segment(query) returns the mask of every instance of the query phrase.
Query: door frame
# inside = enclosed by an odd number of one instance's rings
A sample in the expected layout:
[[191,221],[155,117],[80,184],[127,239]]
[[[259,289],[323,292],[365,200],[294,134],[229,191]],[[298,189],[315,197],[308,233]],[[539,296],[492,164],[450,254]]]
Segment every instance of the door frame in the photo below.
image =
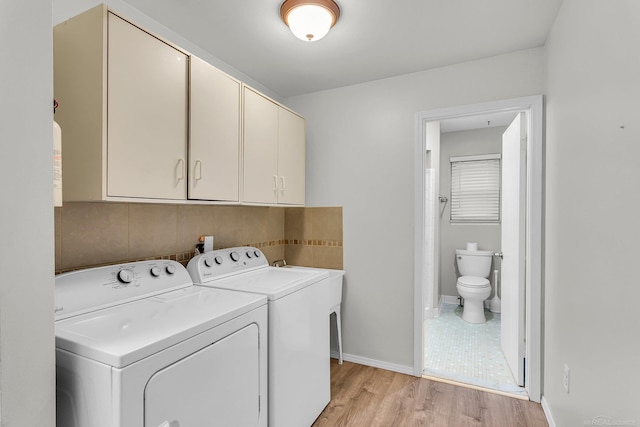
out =
[[541,402],[542,368],[542,289],[543,197],[543,95],[532,96],[418,112],[415,117],[415,210],[414,225],[415,229],[414,288],[414,376],[422,376],[424,356],[424,290],[425,236],[424,218],[426,213],[425,202],[426,134],[426,124],[430,122],[495,112],[508,112],[527,111],[529,120],[527,124],[529,138],[527,146],[526,244],[525,304],[526,308],[525,324],[526,348],[525,387],[532,401]]

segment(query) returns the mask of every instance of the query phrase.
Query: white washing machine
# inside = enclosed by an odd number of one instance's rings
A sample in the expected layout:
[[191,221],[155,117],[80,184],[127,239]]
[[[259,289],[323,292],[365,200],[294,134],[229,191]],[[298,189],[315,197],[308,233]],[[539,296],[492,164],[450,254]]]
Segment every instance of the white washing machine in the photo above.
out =
[[299,270],[270,267],[262,252],[252,247],[236,247],[201,254],[191,260],[187,267],[194,283],[199,285],[263,295],[268,298],[269,326],[268,376],[269,386],[269,427],[306,427],[311,425],[330,401],[330,361],[329,324],[327,320],[327,307],[329,303],[329,287],[323,281],[329,277],[326,271]]
[[267,299],[262,296],[194,286],[184,266],[174,261],[137,262],[84,270],[58,275],[55,280],[55,315],[57,382],[57,427],[150,427],[267,426],[268,418],[267,389]]

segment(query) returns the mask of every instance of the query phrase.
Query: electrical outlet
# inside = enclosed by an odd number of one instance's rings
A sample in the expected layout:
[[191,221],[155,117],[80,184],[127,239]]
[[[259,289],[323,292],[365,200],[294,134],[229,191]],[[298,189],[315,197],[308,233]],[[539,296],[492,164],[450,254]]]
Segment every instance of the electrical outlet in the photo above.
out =
[[566,393],[569,393],[570,375],[570,370],[567,364],[565,363],[564,367],[563,380],[563,385],[566,391]]

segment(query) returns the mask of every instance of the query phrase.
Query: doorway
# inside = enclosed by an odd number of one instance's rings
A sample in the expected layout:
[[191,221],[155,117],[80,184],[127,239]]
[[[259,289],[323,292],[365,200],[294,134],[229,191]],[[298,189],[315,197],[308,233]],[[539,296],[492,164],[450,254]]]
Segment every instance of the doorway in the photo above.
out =
[[523,190],[526,194],[522,209],[526,221],[522,228],[522,240],[526,263],[522,265],[521,294],[522,308],[510,317],[515,331],[526,345],[517,345],[517,338],[513,342],[515,354],[521,353],[522,359],[522,377],[526,378],[525,388],[531,400],[539,402],[541,395],[541,327],[542,209],[542,96],[527,97],[416,113],[415,216],[415,273],[414,346],[414,371],[417,376],[422,375],[424,364],[424,338],[423,327],[425,319],[439,315],[440,292],[439,273],[439,218],[440,208],[438,176],[439,171],[440,125],[454,122],[485,121],[488,116],[505,115],[512,117],[521,111],[528,117],[526,128],[528,138],[525,149],[527,160],[523,163],[524,177]]

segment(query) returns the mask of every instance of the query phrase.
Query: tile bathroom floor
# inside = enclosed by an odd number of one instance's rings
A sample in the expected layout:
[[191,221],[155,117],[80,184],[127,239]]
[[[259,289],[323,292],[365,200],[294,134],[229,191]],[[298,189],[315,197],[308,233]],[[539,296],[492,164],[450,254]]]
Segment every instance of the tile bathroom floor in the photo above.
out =
[[462,308],[455,304],[442,304],[439,317],[426,319],[425,324],[425,365],[424,374],[430,376],[492,389],[516,395],[527,396],[526,391],[517,385],[514,380],[501,349],[500,340],[500,314],[484,310],[488,321],[483,324],[472,324],[462,320]]

